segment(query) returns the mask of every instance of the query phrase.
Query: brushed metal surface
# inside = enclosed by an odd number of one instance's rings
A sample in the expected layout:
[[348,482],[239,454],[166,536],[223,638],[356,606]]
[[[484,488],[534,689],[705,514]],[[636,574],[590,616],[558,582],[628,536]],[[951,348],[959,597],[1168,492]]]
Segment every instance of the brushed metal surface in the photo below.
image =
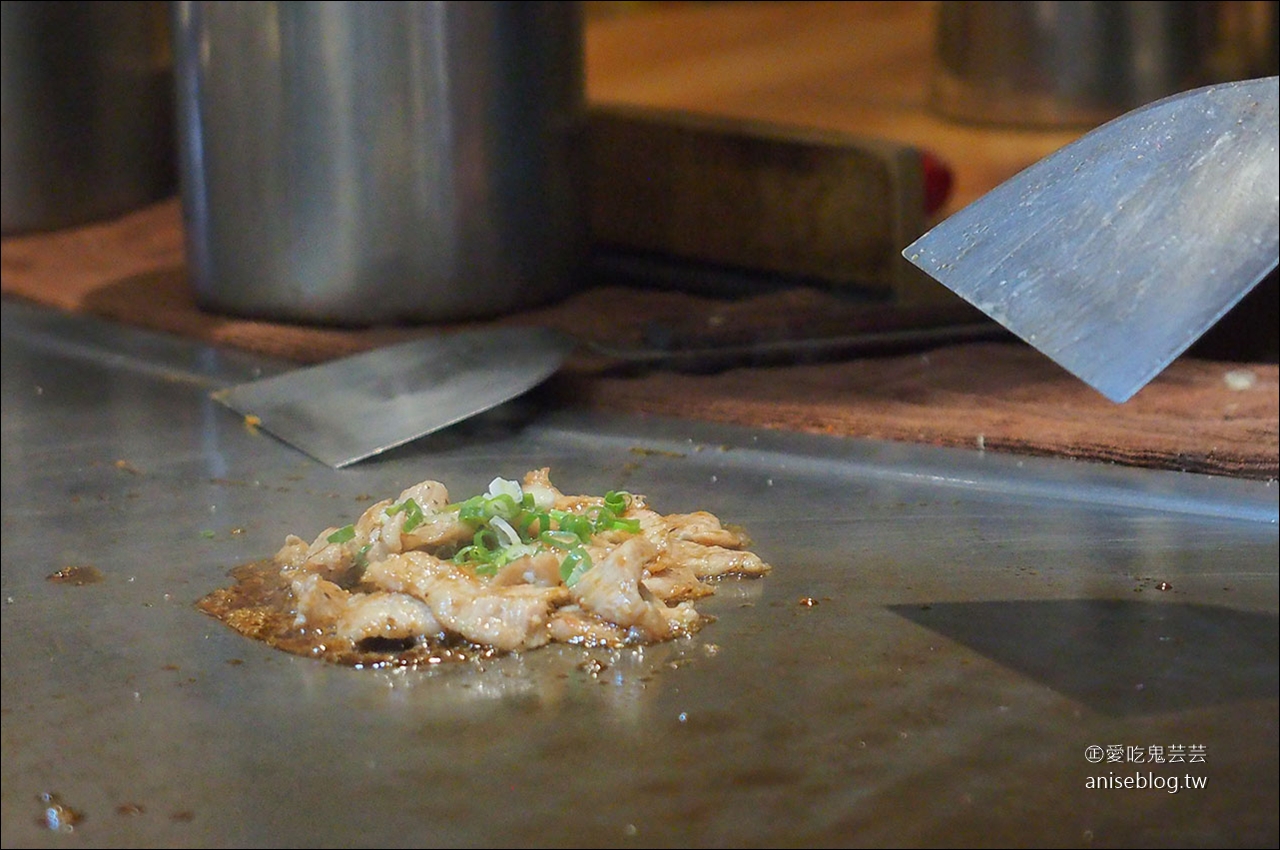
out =
[[586,189],[578,167],[586,133],[582,22],[577,3],[300,2],[288,3],[172,3],[180,177],[191,276],[197,300],[207,310],[262,318],[353,326],[491,316],[566,296],[578,285],[587,257]]
[[1090,2],[1003,3],[980,0],[939,5],[936,22],[936,62],[930,94],[931,106],[942,115],[962,120],[1023,126],[1095,126],[1130,109],[1192,87],[1230,79],[1243,63],[1222,61],[1244,38],[1228,22],[1233,11],[1228,4],[1173,2],[1122,3]]
[[0,18],[0,114],[0,229],[5,235],[63,228],[116,216],[172,195],[177,187],[175,144],[173,140],[173,77],[166,3],[149,1],[40,3],[5,0]]
[[1036,163],[945,220],[902,251],[909,260],[1115,403],[1128,400],[1205,332],[1275,267],[1280,256],[1280,87],[1273,77],[1204,88],[1167,98],[1119,117]]
[[491,409],[531,389],[555,372],[575,345],[567,336],[542,327],[500,327],[421,338],[242,384],[216,393],[215,398],[245,416],[254,418],[261,427],[322,462],[338,468],[361,461]]
[[[530,397],[349,469],[332,470],[247,427],[208,393],[284,365],[7,302],[3,306],[2,768],[0,836],[5,846],[652,846],[1258,846],[1277,842],[1277,487],[1273,484],[642,418],[619,420],[536,407]],[[705,508],[746,527],[775,572],[763,581],[723,584],[710,607],[719,619],[692,639],[619,654],[553,648],[489,663],[398,673],[333,667],[254,644],[194,609],[196,599],[227,582],[228,567],[274,552],[288,531],[310,532],[361,512],[370,498],[432,476],[462,494],[542,464],[570,492],[626,486],[667,512]],[[1089,762],[1092,747],[1196,747],[1202,763]],[[1091,790],[1090,778],[1136,775],[1204,779],[1206,788]],[[47,828],[44,793],[82,814],[72,837]],[[94,566],[104,580],[78,587],[46,578],[69,566]]]

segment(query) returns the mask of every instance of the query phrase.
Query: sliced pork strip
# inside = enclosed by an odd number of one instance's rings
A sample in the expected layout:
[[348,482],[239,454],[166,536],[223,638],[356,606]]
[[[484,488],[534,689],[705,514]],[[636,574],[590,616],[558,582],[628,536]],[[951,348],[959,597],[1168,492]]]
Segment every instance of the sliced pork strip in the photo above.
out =
[[316,573],[303,571],[297,577],[293,578],[290,585],[294,600],[295,613],[294,626],[323,630],[332,627],[350,600],[350,593],[331,581]]
[[[657,598],[668,604],[706,597],[714,594],[714,589],[699,579],[697,575],[686,566],[661,557],[649,567],[646,574],[641,580],[641,585]],[[659,570],[657,566],[661,561],[665,568]]]
[[[418,505],[422,513],[422,521],[412,529],[402,532],[400,551],[457,544],[470,539],[476,531],[472,526],[459,520],[457,511],[442,510],[449,502],[449,494],[444,485],[435,481],[425,481],[403,491],[395,503],[402,504],[412,498]],[[396,513],[401,529],[407,516],[406,512]]]
[[567,601],[569,593],[562,587],[542,587],[527,585],[492,587],[453,564],[422,552],[406,552],[372,564],[364,572],[364,582],[380,589],[410,594],[426,603],[444,628],[470,641],[507,651],[540,646],[549,640],[546,626],[553,608]]
[[337,636],[355,643],[372,638],[399,640],[431,640],[440,638],[444,630],[427,604],[406,594],[375,591],[376,592],[354,594],[336,621],[335,630]]
[[723,527],[718,517],[706,511],[697,511],[689,513],[665,515],[664,521],[670,535],[682,540],[733,549],[741,548],[746,542],[741,533]]
[[765,575],[771,567],[750,551],[726,548],[712,545],[706,545],[670,537],[665,544],[666,556],[686,566],[700,579],[731,575],[754,576]]
[[354,644],[368,638],[409,639],[425,639],[438,638],[443,630],[427,604],[404,594],[376,591],[371,593],[351,592],[314,573],[304,573],[292,581],[291,586],[295,602],[295,624],[300,627],[331,632],[333,636]]
[[553,641],[588,647],[604,647],[619,648],[627,643],[628,631],[587,612],[577,605],[572,604],[556,609],[548,623],[548,633]]
[[536,506],[543,511],[555,506],[558,500],[564,497],[563,493],[549,481],[549,467],[536,470],[531,470],[525,475],[522,485],[523,491],[532,495]]
[[554,552],[544,551],[536,554],[519,558],[500,568],[489,582],[491,587],[500,587],[520,585],[532,585],[542,587],[553,587],[561,584],[560,567],[560,559]]
[[302,568],[306,561],[308,552],[310,548],[306,541],[294,534],[288,534],[283,545],[275,554],[273,559],[276,566],[284,570],[297,570]]
[[294,573],[310,573],[335,581],[343,581],[355,564],[354,551],[340,543],[332,543],[327,539],[340,530],[336,526],[325,529],[312,543],[304,548],[298,545],[300,540],[291,534],[286,540],[286,544],[275,554],[275,562],[281,566],[282,573],[288,576]]
[[605,554],[590,546],[594,564],[570,590],[574,600],[584,609],[625,629],[635,629],[644,641],[667,640],[672,630],[662,609],[666,607],[642,590],[640,584],[645,566],[657,556],[659,550],[644,537],[635,536]]

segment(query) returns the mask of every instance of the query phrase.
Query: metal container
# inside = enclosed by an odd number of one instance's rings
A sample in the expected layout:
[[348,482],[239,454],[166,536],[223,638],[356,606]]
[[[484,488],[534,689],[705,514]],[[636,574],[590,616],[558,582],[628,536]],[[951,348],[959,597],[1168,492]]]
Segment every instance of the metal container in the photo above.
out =
[[1228,4],[1208,2],[951,2],[938,4],[936,65],[931,94],[931,107],[946,117],[974,122],[1029,126],[1096,125],[1140,105],[1177,92],[1230,77],[1214,66],[1215,52],[1220,42],[1220,14]]
[[2,37],[2,140],[0,144],[0,205],[3,234],[56,229],[117,215],[172,194],[176,189],[172,127],[172,74],[165,2],[24,2],[5,0],[0,17]]
[[585,157],[585,100],[581,12],[573,2],[347,2],[177,2],[174,11],[180,165],[189,265],[197,301],[203,309],[260,318],[344,325],[449,320],[493,315],[563,296],[574,288],[587,256],[586,206],[579,162]]

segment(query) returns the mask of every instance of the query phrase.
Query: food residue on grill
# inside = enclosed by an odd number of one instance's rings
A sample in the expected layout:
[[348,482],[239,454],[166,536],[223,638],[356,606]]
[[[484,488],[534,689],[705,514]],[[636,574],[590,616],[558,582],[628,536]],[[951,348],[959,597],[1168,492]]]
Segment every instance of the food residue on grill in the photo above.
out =
[[102,572],[92,565],[71,565],[60,569],[46,577],[52,583],[80,586],[97,583],[105,580]]
[[49,792],[42,792],[38,797],[43,811],[36,822],[52,831],[61,832],[73,832],[78,824],[85,820],[85,815],[80,811],[66,804],[57,793]]
[[660,642],[696,632],[711,619],[694,608],[697,600],[714,593],[713,581],[729,576],[760,577],[771,568],[749,549],[746,534],[705,511],[664,515],[650,509],[644,496],[613,490],[602,496],[566,495],[554,487],[545,468],[528,472],[520,482],[496,477],[485,494],[453,502],[444,484],[428,479],[370,507],[351,525],[325,528],[311,543],[291,533],[273,558],[245,564],[231,571],[236,583],[200,599],[198,607],[242,634],[288,652],[356,666],[411,666],[532,649],[552,643],[613,647]]

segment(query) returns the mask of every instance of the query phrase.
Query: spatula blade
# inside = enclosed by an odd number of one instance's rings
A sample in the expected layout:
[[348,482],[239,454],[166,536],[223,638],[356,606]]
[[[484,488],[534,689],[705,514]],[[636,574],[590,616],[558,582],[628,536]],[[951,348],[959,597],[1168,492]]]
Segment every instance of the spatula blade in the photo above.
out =
[[1165,368],[1276,267],[1280,246],[1277,77],[1199,88],[1139,108],[1096,129],[1025,170],[936,226],[902,252],[910,261],[1114,402],[1125,402]]
[[572,340],[550,329],[535,327],[503,327],[431,336],[292,371],[216,392],[214,398],[246,417],[253,416],[258,427],[331,467],[341,468],[439,430],[512,399],[535,387],[557,370],[574,346]]

